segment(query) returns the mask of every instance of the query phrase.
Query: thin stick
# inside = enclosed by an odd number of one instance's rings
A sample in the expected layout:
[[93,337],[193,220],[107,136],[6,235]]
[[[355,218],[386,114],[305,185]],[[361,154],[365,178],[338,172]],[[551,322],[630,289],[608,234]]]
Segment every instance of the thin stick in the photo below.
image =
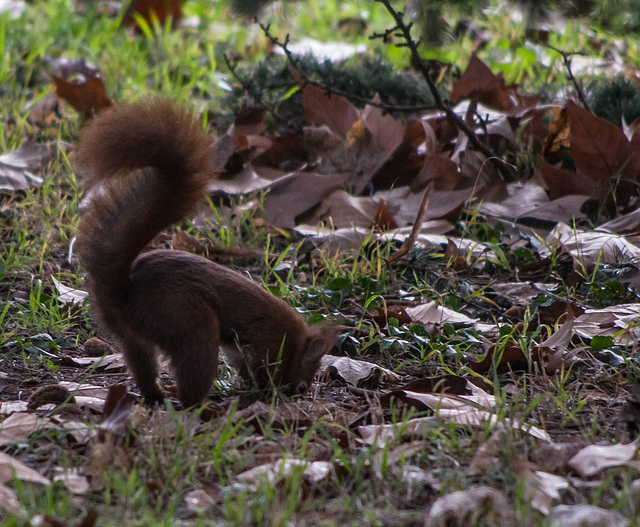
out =
[[388,265],[404,257],[415,244],[418,236],[421,230],[424,219],[430,199],[430,196],[435,182],[431,180],[427,187],[424,195],[415,221],[410,234],[398,250],[388,258],[387,263]]

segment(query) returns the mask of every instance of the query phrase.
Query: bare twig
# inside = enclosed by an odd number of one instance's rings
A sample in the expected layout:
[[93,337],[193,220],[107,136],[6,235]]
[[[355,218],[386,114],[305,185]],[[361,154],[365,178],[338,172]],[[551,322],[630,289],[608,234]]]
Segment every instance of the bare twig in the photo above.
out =
[[296,70],[300,75],[306,84],[318,87],[326,91],[328,95],[335,94],[362,106],[367,105],[381,109],[386,112],[410,113],[428,111],[440,109],[438,105],[414,105],[410,106],[400,105],[392,105],[373,101],[369,99],[339,90],[312,79],[307,74],[301,66],[299,61],[291,52],[288,47],[289,39],[289,35],[286,36],[283,43],[275,36],[270,33],[270,26],[258,22],[259,26],[265,35],[273,44],[282,49],[289,62]]
[[394,9],[391,5],[389,0],[376,0],[377,2],[382,3],[394,19],[396,26],[383,33],[387,36],[397,31],[399,31],[405,43],[397,46],[406,47],[411,51],[412,63],[419,71],[427,83],[435,102],[439,109],[443,111],[451,124],[458,130],[462,131],[468,138],[472,146],[481,152],[496,165],[499,171],[506,172],[510,177],[513,173],[513,167],[500,158],[485,144],[480,141],[478,137],[441,97],[439,92],[429,73],[429,71],[421,57],[417,48],[417,44],[411,36],[411,30],[412,24],[405,24],[403,18],[404,14]]
[[547,47],[560,54],[562,57],[564,65],[568,73],[569,80],[572,82],[578,94],[579,99],[583,106],[587,111],[592,112],[587,102],[581,87],[577,80],[574,76],[571,69],[571,56],[577,53],[568,53],[553,46],[548,44],[543,44]]
[[430,197],[434,183],[431,179],[427,187],[424,195],[415,221],[410,234],[405,240],[398,251],[397,251],[388,258],[387,263],[388,265],[404,257],[415,244],[421,229],[430,199]]

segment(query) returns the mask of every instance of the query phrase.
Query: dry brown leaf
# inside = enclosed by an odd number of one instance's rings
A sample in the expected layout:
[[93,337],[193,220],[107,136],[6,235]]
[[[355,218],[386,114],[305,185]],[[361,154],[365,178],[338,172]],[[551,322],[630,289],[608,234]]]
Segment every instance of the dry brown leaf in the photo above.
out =
[[574,456],[569,461],[569,466],[583,477],[590,477],[595,475],[604,469],[612,467],[623,466],[632,466],[636,468],[640,468],[640,463],[637,459],[638,444],[634,443],[625,444],[621,443],[613,445],[590,445],[582,449]]
[[[393,152],[402,143],[404,135],[404,126],[402,122],[389,114],[383,114],[382,109],[372,106],[367,105],[362,112],[361,117],[371,135],[371,142],[389,153]],[[373,100],[374,103],[380,103],[380,98],[377,93]]]
[[363,442],[368,445],[376,445],[383,448],[387,443],[409,439],[422,439],[434,428],[444,426],[444,420],[434,417],[425,417],[408,420],[402,423],[367,425],[358,426],[357,430],[361,437]]
[[553,501],[560,498],[560,490],[570,487],[567,478],[538,470],[528,470],[524,473],[525,483],[525,493],[530,500],[531,506],[543,514],[548,515],[551,509],[551,505]]
[[494,345],[490,347],[485,357],[479,362],[469,362],[469,367],[476,373],[484,374],[488,372],[495,366],[497,371],[500,373],[511,371],[528,371],[531,362],[535,361],[537,357],[527,357],[521,347],[515,342],[509,342],[503,345]]
[[460,173],[457,165],[451,159],[444,155],[440,154],[426,154],[422,168],[411,184],[409,189],[413,192],[420,192],[424,190],[429,181],[434,180],[435,189],[441,191],[454,191],[460,180]]
[[59,426],[49,419],[30,413],[17,412],[12,414],[0,424],[0,445],[6,445],[14,443],[26,443],[31,434],[37,431],[47,429],[59,429]]
[[596,263],[603,264],[622,264],[633,260],[640,259],[640,247],[630,243],[626,238],[609,232],[598,230],[589,231],[574,229],[563,223],[559,223],[549,234],[546,238],[544,246],[540,248],[541,255],[548,256],[552,251],[560,248],[567,251],[583,265]]
[[532,218],[554,222],[566,222],[585,217],[580,208],[589,197],[582,195],[575,195],[567,196],[551,201],[544,189],[535,183],[529,182],[525,183],[511,183],[506,186],[509,198],[496,202],[485,200],[479,208],[479,212],[498,218],[515,221],[525,218]]
[[51,483],[49,479],[43,476],[17,459],[5,453],[0,452],[0,483],[4,484],[14,478],[24,481],[40,484],[47,485]]
[[304,81],[295,69],[289,68],[296,79],[302,90],[303,106],[306,120],[311,124],[316,125],[325,125],[344,140],[356,121],[359,119],[359,112],[348,100],[341,96],[334,94],[329,95],[323,88],[304,83]]
[[392,381],[401,379],[398,375],[387,369],[372,363],[353,359],[346,357],[341,357],[330,355],[326,355],[321,358],[320,373],[325,372],[329,374],[336,374],[349,384],[357,386],[369,381],[375,377],[379,380]]
[[316,483],[328,477],[334,469],[333,463],[325,461],[316,461],[310,462],[302,459],[292,458],[283,458],[277,461],[257,466],[238,474],[235,479],[234,487],[250,490],[255,490],[261,480],[265,479],[272,486],[283,479],[292,475],[295,470],[302,470],[307,481]]
[[324,198],[316,211],[308,220],[311,224],[323,222],[336,228],[363,227],[361,228],[369,229],[374,225],[381,201],[376,201],[375,198],[365,197],[356,197],[341,189],[336,189]]
[[515,525],[515,512],[506,497],[495,489],[488,487],[478,487],[468,490],[454,492],[441,497],[434,502],[425,518],[424,527],[466,527],[470,525],[491,525],[497,527],[503,526],[508,527]]
[[10,488],[3,484],[0,484],[0,507],[10,513],[18,515],[23,513],[24,509],[20,503],[14,490]]
[[61,472],[52,478],[54,482],[61,481],[69,492],[77,495],[88,494],[91,489],[88,479],[79,473],[77,469],[64,468],[60,468],[56,471]]
[[512,109],[514,105],[501,74],[495,76],[488,67],[474,53],[472,56],[466,69],[461,76],[454,84],[450,99],[452,104],[456,104],[460,100],[468,98],[474,98],[478,101],[490,107],[505,111]]
[[276,227],[285,228],[293,228],[296,224],[296,218],[307,212],[322,201],[329,193],[343,185],[347,178],[346,174],[325,175],[301,172],[295,172],[285,177],[280,179],[269,187],[269,191],[263,201],[265,220]]
[[2,401],[0,404],[0,414],[5,415],[12,414],[18,412],[27,412],[28,408],[27,407],[27,401]]
[[551,509],[551,523],[553,527],[627,527],[631,525],[630,521],[617,511],[609,511],[596,506],[585,504],[580,504],[576,505],[559,505]]
[[59,97],[70,105],[85,119],[89,119],[103,110],[114,105],[107,95],[104,83],[99,77],[90,77],[85,82],[79,81],[71,82],[59,77],[55,76],[53,77],[56,87],[56,92]]
[[[54,157],[58,151],[58,144],[54,141],[46,143],[36,143],[27,141],[17,150],[0,156],[0,190],[12,191],[25,190],[42,184],[43,180],[29,171],[36,169]],[[66,149],[66,144],[61,145]]]
[[431,335],[439,330],[443,324],[453,324],[455,328],[469,327],[473,327],[482,331],[490,331],[496,329],[496,325],[480,323],[477,319],[473,319],[465,315],[445,307],[437,305],[436,301],[432,301],[415,307],[406,308],[406,312],[411,318],[413,322],[424,326]]
[[537,169],[549,192],[550,197],[552,200],[569,195],[583,195],[590,196],[596,187],[594,181],[582,173],[578,173],[551,165],[539,157],[537,165]]
[[618,127],[582,108],[570,100],[566,106],[569,115],[570,131],[570,152],[578,171],[586,175],[595,181],[605,181],[623,169],[632,169],[637,163],[637,154],[632,157],[631,147],[622,130]]
[[123,355],[120,353],[116,353],[100,357],[69,357],[71,356],[64,357],[65,364],[81,367],[89,367],[94,368],[97,370],[111,371],[112,372],[123,371],[126,367]]
[[233,137],[244,136],[260,136],[266,128],[264,120],[267,113],[267,109],[263,107],[255,107],[249,106],[240,109],[236,115],[234,122],[227,133],[228,135]]
[[[476,426],[481,426],[487,423],[498,424],[497,416],[490,412],[495,405],[495,396],[489,394],[474,384],[467,381],[466,387],[472,395],[460,395],[445,393],[421,393],[408,390],[395,390],[388,395],[398,397],[408,402],[416,401],[426,406],[434,411],[434,415],[442,421],[448,421],[463,425]],[[550,440],[549,436],[545,431],[533,426],[520,423],[515,420],[511,424],[516,428],[520,429],[539,439]]]

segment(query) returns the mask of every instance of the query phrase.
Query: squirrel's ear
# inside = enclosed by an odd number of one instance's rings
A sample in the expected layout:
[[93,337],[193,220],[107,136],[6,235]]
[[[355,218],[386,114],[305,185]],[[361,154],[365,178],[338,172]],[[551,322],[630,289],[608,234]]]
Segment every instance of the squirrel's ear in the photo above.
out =
[[311,334],[308,339],[307,349],[305,358],[310,361],[319,361],[321,357],[332,349],[336,341],[339,331],[339,327],[328,325],[327,326],[319,325],[310,327]]
[[311,362],[315,362],[319,360],[323,355],[329,351],[329,346],[327,341],[323,338],[315,337],[310,340],[307,347],[305,359]]

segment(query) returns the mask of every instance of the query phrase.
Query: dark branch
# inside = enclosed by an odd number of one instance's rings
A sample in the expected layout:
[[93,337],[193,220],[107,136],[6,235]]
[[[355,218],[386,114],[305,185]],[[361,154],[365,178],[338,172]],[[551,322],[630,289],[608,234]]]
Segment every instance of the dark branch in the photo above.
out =
[[382,3],[394,19],[396,25],[395,30],[399,31],[401,36],[405,42],[402,46],[408,47],[411,53],[412,63],[418,70],[427,83],[438,109],[442,110],[451,124],[458,130],[462,131],[468,138],[472,146],[481,152],[494,164],[499,171],[511,176],[513,172],[513,167],[500,158],[485,144],[480,141],[478,137],[456,113],[451,108],[442,98],[436,86],[429,73],[429,70],[420,56],[416,41],[412,38],[410,30],[412,24],[405,24],[403,18],[404,14],[395,10],[391,5],[389,0],[376,0],[377,2]]

